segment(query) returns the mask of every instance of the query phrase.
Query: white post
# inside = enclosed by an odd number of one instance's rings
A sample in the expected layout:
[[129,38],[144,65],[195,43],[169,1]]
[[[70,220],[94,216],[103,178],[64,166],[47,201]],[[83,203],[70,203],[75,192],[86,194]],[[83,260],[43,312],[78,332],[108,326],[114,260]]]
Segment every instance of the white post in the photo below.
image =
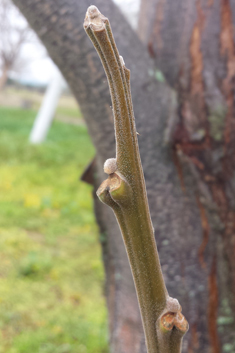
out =
[[39,144],[43,142],[47,134],[53,119],[57,105],[59,99],[62,92],[63,87],[64,83],[64,80],[60,72],[57,70],[51,82],[49,83],[40,108],[31,131],[29,140],[33,144]]

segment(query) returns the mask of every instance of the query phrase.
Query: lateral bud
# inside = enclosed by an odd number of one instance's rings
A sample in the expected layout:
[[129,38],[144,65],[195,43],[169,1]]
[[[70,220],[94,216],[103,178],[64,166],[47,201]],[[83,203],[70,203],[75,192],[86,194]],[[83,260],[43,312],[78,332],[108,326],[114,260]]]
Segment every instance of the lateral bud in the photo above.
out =
[[111,174],[115,173],[117,170],[117,163],[116,158],[109,158],[111,159],[107,159],[104,164],[104,171],[105,173],[110,175]]
[[167,310],[167,311],[171,312],[176,313],[181,311],[181,307],[178,300],[176,298],[168,297],[166,302]]

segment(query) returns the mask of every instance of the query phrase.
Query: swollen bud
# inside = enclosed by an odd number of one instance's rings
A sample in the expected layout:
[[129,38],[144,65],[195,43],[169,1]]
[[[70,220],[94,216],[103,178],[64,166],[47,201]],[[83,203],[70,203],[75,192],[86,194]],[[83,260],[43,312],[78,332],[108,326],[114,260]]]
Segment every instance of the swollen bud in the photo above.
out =
[[110,175],[111,174],[115,173],[117,170],[117,165],[116,158],[110,158],[109,160],[108,158],[104,164],[104,172]]
[[178,300],[174,298],[170,297],[168,297],[167,300],[167,309],[169,312],[176,313],[180,311],[181,311],[181,307]]
[[100,12],[96,6],[92,5],[88,7],[86,16],[88,17],[89,15],[90,19],[93,19],[99,16],[100,14]]

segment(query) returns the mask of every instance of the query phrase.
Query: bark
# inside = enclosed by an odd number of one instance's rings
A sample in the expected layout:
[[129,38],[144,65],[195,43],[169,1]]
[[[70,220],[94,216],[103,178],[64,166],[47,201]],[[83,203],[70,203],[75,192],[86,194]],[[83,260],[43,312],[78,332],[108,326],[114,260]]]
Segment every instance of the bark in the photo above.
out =
[[[140,134],[139,142],[151,213],[166,284],[170,295],[179,299],[186,317],[190,325],[190,330],[184,339],[183,352],[218,352],[210,340],[211,332],[218,334],[215,320],[218,313],[228,318],[229,303],[227,293],[227,275],[228,267],[221,248],[223,244],[215,231],[216,237],[212,239],[211,232],[208,240],[207,212],[201,196],[200,189],[204,187],[203,183],[195,182],[198,178],[197,170],[192,169],[192,163],[181,164],[178,155],[170,142],[177,122],[175,111],[176,95],[165,83],[159,82],[154,75],[154,66],[143,46],[113,3],[107,0],[92,1],[105,16],[109,17],[120,54],[123,55],[126,65],[131,71],[131,82],[137,130]],[[104,178],[103,164],[106,159],[115,156],[113,122],[107,83],[99,59],[83,29],[82,24],[89,1],[61,0],[14,0],[45,45],[50,55],[62,72],[79,103],[97,152],[96,160],[90,167],[84,177],[94,183],[96,189]],[[109,314],[110,337],[112,352],[119,353],[145,353],[144,340],[136,296],[127,258],[119,230],[112,212],[95,198],[95,208],[100,230],[106,276],[106,291]],[[231,324],[226,326],[218,344],[231,344]],[[219,290],[217,276],[220,271],[220,279],[224,278],[223,287],[225,303],[217,295]],[[210,209],[215,209],[215,202],[210,198]],[[219,220],[215,210],[213,215],[219,228]],[[202,257],[206,263],[206,267],[202,268]]]
[[234,328],[235,296],[235,260],[234,255],[235,233],[235,180],[234,176],[235,166],[235,123],[234,114],[235,46],[234,37],[235,5],[234,1],[226,0],[179,0],[173,2],[169,0],[148,0],[141,3],[141,12],[145,15],[140,17],[139,26],[139,36],[148,48],[149,53],[154,59],[156,68],[162,70],[168,83],[176,90],[178,105],[178,121],[174,129],[172,143],[178,160],[179,168],[185,162],[190,165],[195,176],[199,191],[197,196],[203,230],[203,240],[198,253],[202,270],[208,278],[209,297],[207,314],[208,318],[208,332],[212,353],[223,352],[228,346],[233,352],[235,345],[233,337]]

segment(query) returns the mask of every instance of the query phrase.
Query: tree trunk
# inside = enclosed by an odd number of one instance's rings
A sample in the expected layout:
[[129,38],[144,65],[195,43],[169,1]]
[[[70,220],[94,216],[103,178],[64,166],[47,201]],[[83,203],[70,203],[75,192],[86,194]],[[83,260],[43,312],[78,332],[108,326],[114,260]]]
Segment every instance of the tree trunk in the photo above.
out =
[[[229,293],[232,293],[227,282],[229,267],[224,251],[223,242],[219,236],[220,221],[218,217],[217,207],[205,183],[201,182],[200,175],[189,156],[176,149],[176,142],[178,121],[176,111],[176,95],[165,83],[159,82],[159,76],[155,75],[153,62],[137,37],[113,3],[107,0],[94,0],[93,2],[105,16],[109,17],[120,53],[124,58],[126,65],[131,71],[131,82],[137,130],[140,134],[139,139],[141,157],[144,170],[151,213],[166,284],[170,295],[179,299],[186,317],[190,325],[190,330],[184,340],[183,352],[203,352],[214,353],[220,352],[220,345],[231,344],[232,323],[228,323],[232,314],[228,312],[230,308]],[[82,27],[84,16],[90,1],[60,0],[14,0],[45,45],[50,55],[62,72],[79,103],[97,152],[96,159],[90,167],[84,178],[92,181],[96,188],[104,178],[103,164],[106,159],[115,156],[113,121],[108,88],[104,73],[98,58]],[[111,211],[95,198],[96,213],[101,232],[101,238],[106,275],[106,291],[109,316],[110,340],[113,353],[144,353],[145,349],[143,334],[135,291],[126,254],[117,223]],[[218,314],[227,322],[220,337],[217,331],[216,321]],[[215,226],[209,229],[209,215],[206,209],[208,205]],[[187,163],[182,163],[180,155],[187,157]]]
[[[203,240],[198,253],[202,271],[208,276],[209,296],[207,313],[208,319],[208,332],[212,353],[235,350],[234,328],[235,296],[235,259],[234,255],[235,243],[235,180],[234,176],[235,166],[235,108],[234,104],[235,60],[234,26],[235,18],[235,2],[228,0],[178,0],[173,2],[169,0],[142,0],[139,27],[139,36],[148,48],[149,53],[154,59],[156,68],[161,69],[168,83],[176,90],[178,105],[178,121],[174,128],[172,139],[172,146],[175,151],[179,171],[184,163],[188,163],[196,177],[199,191],[197,197],[200,212],[203,231]],[[181,173],[183,182],[185,176]]]

